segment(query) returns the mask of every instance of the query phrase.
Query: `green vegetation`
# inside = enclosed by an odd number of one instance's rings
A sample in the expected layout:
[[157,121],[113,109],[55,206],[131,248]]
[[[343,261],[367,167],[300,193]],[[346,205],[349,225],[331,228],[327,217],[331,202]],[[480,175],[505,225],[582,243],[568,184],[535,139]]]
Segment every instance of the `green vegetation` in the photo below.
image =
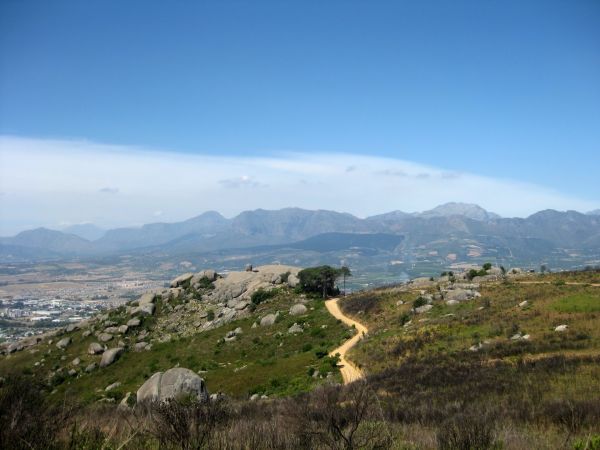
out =
[[267,290],[260,288],[253,293],[251,297],[251,300],[253,304],[258,305],[261,303],[274,297],[277,295],[277,291],[272,289],[271,290]]
[[[432,309],[424,314],[414,314],[412,308],[425,303],[419,288],[391,287],[352,295],[341,302],[342,311],[369,327],[369,336],[351,350],[349,358],[367,371],[373,389],[385,394],[382,407],[400,422],[436,428],[437,448],[491,448],[500,444],[499,429],[510,430],[513,436],[502,448],[556,448],[588,441],[589,434],[600,433],[600,329],[600,286],[600,271],[593,274],[546,274],[538,278],[524,277],[524,282],[506,280],[499,283],[481,284],[480,297],[449,306],[442,300],[434,300]],[[566,331],[558,332],[553,329],[562,324],[569,325]],[[440,291],[429,287],[427,294],[434,296]],[[476,446],[477,439],[483,439],[487,445]],[[580,279],[583,284],[570,284]],[[519,306],[526,299],[528,304]]]
[[335,285],[338,278],[343,277],[344,286],[346,277],[351,276],[351,272],[346,266],[339,269],[326,265],[323,266],[315,267],[303,269],[298,275],[300,282],[300,287],[302,291],[315,294],[321,295],[322,298],[327,298],[328,296],[340,294]]
[[[128,392],[135,392],[154,372],[166,370],[177,365],[201,372],[211,392],[221,392],[237,397],[244,397],[252,393],[280,396],[290,395],[309,390],[325,381],[329,371],[335,380],[341,380],[338,370],[314,352],[322,351],[325,355],[347,338],[347,328],[328,313],[322,300],[313,300],[307,313],[301,319],[288,317],[286,312],[296,301],[296,295],[289,289],[274,289],[269,302],[259,303],[251,316],[211,330],[199,332],[189,337],[175,339],[165,342],[153,342],[151,351],[136,352],[130,349],[117,361],[108,367],[87,373],[83,369],[92,362],[98,362],[100,357],[87,354],[89,344],[98,340],[93,336],[84,337],[81,330],[71,334],[73,342],[65,351],[58,350],[54,344],[39,343],[34,354],[24,351],[0,358],[0,376],[28,373],[53,393],[48,396],[53,401],[59,401],[66,396],[76,398],[85,403],[93,402],[104,396],[104,388],[118,380],[122,385],[109,395],[118,401]],[[152,331],[164,313],[165,304],[158,300],[156,317],[145,317],[140,328]],[[280,310],[279,320],[269,327],[252,327],[257,318]],[[109,319],[120,324],[129,320],[125,310],[121,308],[110,313]],[[223,338],[227,332],[239,327],[244,331],[235,341],[225,342]],[[77,357],[81,359],[77,377],[68,376],[67,370],[73,366],[69,363]],[[301,322],[305,333],[290,334],[286,331],[293,322]],[[308,368],[319,370],[319,376],[315,378],[307,375]],[[208,320],[215,320],[214,310],[208,310]],[[59,368],[64,368],[62,372],[55,372]],[[48,379],[49,372],[55,374]]]
[[[592,293],[583,293],[566,296],[561,298],[554,302],[553,306],[552,306],[555,311],[566,313],[585,313],[600,312],[600,292],[596,292]],[[558,284],[559,287],[565,284]]]

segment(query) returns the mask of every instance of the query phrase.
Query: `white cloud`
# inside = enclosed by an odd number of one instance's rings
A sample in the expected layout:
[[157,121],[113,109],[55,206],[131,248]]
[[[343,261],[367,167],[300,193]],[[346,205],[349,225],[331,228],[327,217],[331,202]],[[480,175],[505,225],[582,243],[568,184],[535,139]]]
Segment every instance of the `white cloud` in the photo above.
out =
[[219,184],[223,186],[231,189],[248,188],[255,188],[268,187],[268,185],[259,182],[255,180],[251,177],[247,175],[241,175],[243,176],[219,180]]
[[566,195],[546,187],[512,180],[491,178],[468,173],[461,173],[401,160],[363,155],[316,153],[286,153],[273,157],[224,157],[148,150],[135,147],[103,145],[86,141],[42,140],[5,136],[0,138],[0,204],[0,235],[13,234],[28,225],[47,226],[64,221],[79,223],[85,220],[106,228],[152,222],[160,215],[162,221],[184,220],[207,210],[217,210],[230,217],[244,210],[259,208],[272,209],[294,206],[312,209],[330,209],[349,212],[362,217],[392,210],[419,211],[450,201],[477,203],[487,209],[506,216],[522,216],[547,208],[587,211],[599,207],[595,203]]

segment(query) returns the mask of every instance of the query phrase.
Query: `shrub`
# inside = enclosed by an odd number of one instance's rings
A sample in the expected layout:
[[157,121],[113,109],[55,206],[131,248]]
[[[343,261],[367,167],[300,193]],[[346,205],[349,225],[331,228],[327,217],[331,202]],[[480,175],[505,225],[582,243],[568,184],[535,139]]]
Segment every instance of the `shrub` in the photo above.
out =
[[211,309],[207,311],[207,320],[209,321],[213,321],[215,318],[215,314],[213,310]]
[[213,283],[210,279],[206,277],[202,277],[198,282],[201,288],[204,289],[214,289],[214,287]]
[[600,450],[600,435],[594,435],[588,437],[584,439],[579,439],[573,443],[573,450]]
[[478,450],[501,449],[501,444],[495,440],[495,426],[492,418],[485,414],[469,413],[456,414],[439,428],[436,436],[439,450]]
[[413,303],[413,307],[416,308],[423,306],[427,304],[427,300],[422,297],[418,297]]
[[252,293],[251,300],[254,305],[258,305],[263,302],[268,300],[276,296],[277,292],[274,290],[265,290],[261,288]]

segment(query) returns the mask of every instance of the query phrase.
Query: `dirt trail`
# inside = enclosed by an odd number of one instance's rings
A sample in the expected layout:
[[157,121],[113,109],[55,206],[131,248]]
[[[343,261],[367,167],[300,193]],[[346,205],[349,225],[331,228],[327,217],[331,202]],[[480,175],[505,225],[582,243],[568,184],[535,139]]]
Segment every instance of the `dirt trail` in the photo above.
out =
[[329,356],[333,356],[339,353],[340,359],[340,372],[341,372],[344,384],[348,384],[354,381],[361,379],[365,377],[363,371],[351,362],[346,359],[346,353],[369,331],[365,326],[343,314],[338,305],[338,299],[326,300],[325,305],[329,312],[337,319],[350,326],[354,325],[357,331],[357,333],[350,339],[345,342],[339,347],[330,352]]

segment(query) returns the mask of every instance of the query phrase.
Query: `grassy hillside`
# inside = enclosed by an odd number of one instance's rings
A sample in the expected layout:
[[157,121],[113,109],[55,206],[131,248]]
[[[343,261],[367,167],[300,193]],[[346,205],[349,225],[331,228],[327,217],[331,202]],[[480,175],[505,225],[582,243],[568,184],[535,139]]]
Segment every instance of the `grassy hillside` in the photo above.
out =
[[[559,448],[575,436],[600,432],[600,286],[592,285],[600,282],[600,272],[548,275],[481,284],[478,297],[448,305],[440,295],[444,293],[445,283],[425,289],[411,286],[382,289],[353,295],[341,303],[342,311],[369,326],[369,336],[351,351],[350,357],[367,372],[370,383],[377,392],[389,415],[402,423],[415,424],[426,435],[430,435],[422,427],[451,428],[458,423],[464,428],[483,423],[491,429],[501,430],[502,441],[507,448]],[[413,308],[422,305],[431,296],[431,310],[417,314]],[[566,331],[554,331],[559,325],[567,325]],[[423,439],[416,438],[425,447]]]
[[[315,299],[307,302],[308,312],[301,316],[290,316],[288,312],[299,296],[286,287],[277,290],[277,295],[256,307],[249,317],[233,321],[215,329],[197,332],[189,336],[167,342],[154,342],[150,351],[126,351],[120,359],[106,368],[98,368],[87,374],[83,369],[93,362],[99,362],[100,356],[87,354],[88,345],[99,340],[93,335],[84,338],[82,329],[56,338],[51,345],[47,340],[28,350],[0,357],[0,376],[16,373],[23,373],[49,383],[53,398],[60,399],[66,394],[90,403],[107,396],[118,400],[127,392],[135,392],[144,381],[157,371],[163,371],[175,366],[185,367],[201,373],[205,379],[210,392],[221,392],[234,396],[242,397],[255,393],[280,396],[306,391],[323,382],[330,371],[330,379],[341,380],[335,362],[324,355],[354,333],[327,313],[323,301]],[[138,335],[146,330],[151,334],[156,326],[166,316],[164,300],[158,299],[156,316],[145,318],[140,328],[129,332],[124,339],[130,347]],[[280,315],[274,325],[266,327],[251,327],[263,315],[280,311]],[[126,323],[129,318],[121,308],[110,312],[109,319],[119,324]],[[57,340],[69,335],[74,342],[65,350],[58,350],[55,345]],[[239,327],[243,331],[231,343],[224,340],[226,333]],[[289,335],[288,330],[295,322],[304,326],[304,333]],[[104,393],[104,387],[118,381],[122,385],[109,393]],[[74,377],[66,373],[72,367],[78,371]],[[76,367],[70,363],[77,357],[82,361]],[[61,374],[55,374],[58,368],[64,368]],[[319,371],[320,376],[312,377],[315,370]],[[116,346],[116,339],[108,346]],[[178,306],[172,300],[170,306]]]

